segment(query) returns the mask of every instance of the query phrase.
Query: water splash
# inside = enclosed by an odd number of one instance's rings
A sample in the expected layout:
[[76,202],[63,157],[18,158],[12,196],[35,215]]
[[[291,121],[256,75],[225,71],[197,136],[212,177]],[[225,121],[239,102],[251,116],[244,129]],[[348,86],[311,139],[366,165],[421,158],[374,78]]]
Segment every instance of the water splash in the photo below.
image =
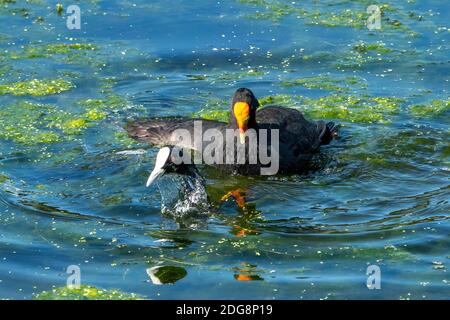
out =
[[178,218],[193,216],[206,216],[210,211],[211,207],[209,203],[204,183],[204,179],[196,172],[189,175],[174,173],[168,173],[158,179],[157,184],[161,194],[161,213]]

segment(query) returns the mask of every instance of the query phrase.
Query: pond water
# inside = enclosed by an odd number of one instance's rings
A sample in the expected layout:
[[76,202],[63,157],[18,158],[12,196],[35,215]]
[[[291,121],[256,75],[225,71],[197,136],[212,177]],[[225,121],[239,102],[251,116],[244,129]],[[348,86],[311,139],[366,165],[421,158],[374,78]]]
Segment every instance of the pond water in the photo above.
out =
[[[81,29],[67,29],[67,0],[59,16],[53,0],[0,0],[0,298],[22,299],[39,298],[256,299],[448,299],[450,251],[450,117],[449,82],[450,69],[448,1],[382,1],[381,30],[370,30],[366,27],[368,0],[314,1],[251,0],[211,1],[154,0],[74,1],[81,8]],[[201,168],[214,210],[203,219],[177,219],[161,212],[161,195],[157,187],[145,188],[145,181],[154,163],[156,149],[128,138],[122,127],[128,121],[142,117],[163,116],[198,116],[210,119],[225,119],[231,94],[242,85],[252,89],[263,104],[277,103],[302,110],[308,118],[334,120],[342,125],[341,139],[322,149],[320,170],[306,175],[265,178],[225,177],[207,168]],[[371,264],[381,268],[381,289],[368,290],[366,270]],[[70,264],[80,266],[82,289],[65,289]],[[241,210],[233,199],[220,203],[221,196],[238,187],[245,192],[246,206]],[[154,284],[147,270],[162,265],[166,284]]]

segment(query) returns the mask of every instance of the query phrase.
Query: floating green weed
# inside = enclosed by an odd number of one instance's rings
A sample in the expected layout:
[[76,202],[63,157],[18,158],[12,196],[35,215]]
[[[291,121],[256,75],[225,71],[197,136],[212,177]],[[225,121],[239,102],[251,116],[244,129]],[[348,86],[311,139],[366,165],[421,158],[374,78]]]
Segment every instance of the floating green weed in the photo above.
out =
[[186,76],[188,79],[198,81],[207,80],[207,76],[205,75],[197,75],[189,74],[191,75],[186,75]]
[[300,9],[291,5],[283,3],[279,1],[253,0],[238,0],[238,2],[245,4],[264,8],[266,10],[262,12],[258,10],[257,12],[248,16],[249,18],[256,19],[263,19],[270,20],[276,22],[289,15],[293,14],[298,13]]
[[446,111],[450,110],[450,99],[444,100],[438,100],[436,99],[427,104],[413,105],[409,107],[410,112],[415,116],[434,116],[439,115],[445,112]]
[[363,53],[374,52],[382,54],[392,52],[392,49],[386,47],[384,43],[380,42],[371,43],[359,42],[352,47],[352,50],[357,52],[359,53]]
[[204,108],[192,114],[191,117],[196,118],[201,118],[207,120],[214,120],[224,122],[228,122],[230,114],[227,101],[219,99],[209,99],[205,104]]
[[74,118],[76,119],[71,119],[66,121],[61,124],[60,129],[64,132],[68,134],[78,134],[82,132],[82,130],[87,128],[88,126],[88,122],[86,119],[82,118]]
[[129,137],[128,133],[126,132],[115,132],[114,135],[114,140],[119,144],[125,146],[130,147],[137,144],[139,143],[135,140]]
[[87,285],[83,285],[78,288],[68,288],[67,286],[56,288],[50,291],[45,291],[38,293],[34,295],[34,299],[39,300],[140,300],[144,298],[136,294],[132,293],[125,293],[118,290],[112,289],[102,289],[92,286]]
[[213,83],[221,81],[236,81],[244,78],[251,77],[262,77],[267,73],[256,68],[252,68],[247,70],[241,70],[230,72],[232,71],[226,71],[218,73],[211,73],[206,75],[200,74],[190,74],[185,76],[190,80],[197,81],[203,81],[208,80]]
[[26,145],[34,145],[44,143],[53,143],[72,139],[72,136],[82,134],[84,130],[107,117],[107,110],[113,110],[123,105],[124,101],[121,97],[116,96],[112,96],[104,99],[89,99],[78,102],[84,109],[84,113],[75,114],[62,110],[55,106],[46,104],[40,104],[24,101],[5,106],[0,109],[0,139],[5,139]]
[[94,99],[88,99],[79,101],[77,104],[84,108],[89,112],[91,112],[90,117],[102,119],[105,114],[105,110],[110,110],[114,111],[119,109],[123,109],[127,103],[125,99],[119,95],[111,94],[104,98]]
[[10,179],[9,177],[5,175],[0,173],[0,184],[2,184],[10,180]]
[[215,110],[201,109],[201,110],[193,114],[193,117],[196,117],[201,118],[207,120],[214,120],[224,122],[228,122],[230,113],[228,110]]
[[16,59],[24,59],[45,58],[49,58],[55,55],[62,55],[75,54],[81,51],[91,51],[98,50],[98,46],[88,43],[56,43],[52,44],[32,44],[24,46],[23,51],[14,51],[10,53],[10,58],[15,60]]
[[309,117],[313,119],[320,119],[324,118],[335,119],[342,119],[351,122],[388,122],[390,116],[396,113],[400,105],[405,100],[394,97],[372,97],[365,95],[360,96],[340,94],[333,94],[317,98],[313,98],[291,95],[277,95],[264,97],[259,100],[262,106],[271,105],[279,105],[296,108],[303,112]]
[[323,118],[342,119],[351,122],[369,122],[367,123],[378,122],[384,123],[390,121],[390,116],[396,114],[400,105],[405,100],[394,97],[372,97],[364,95],[360,96],[333,94],[316,99],[308,98],[303,98],[301,102],[300,109],[305,112],[308,116],[318,119]]
[[299,78],[283,80],[280,85],[287,87],[298,86],[302,86],[311,89],[318,89],[332,91],[338,91],[340,92],[349,90],[351,85],[359,84],[359,88],[366,88],[367,86],[363,79],[359,78],[355,76],[350,76],[343,78],[333,78],[329,76],[325,75],[316,76]]
[[372,63],[378,63],[382,62],[387,63],[397,61],[401,59],[406,55],[416,54],[414,51],[410,51],[394,49],[387,47],[385,43],[379,41],[371,43],[363,42],[359,42],[351,45],[350,49],[342,53],[334,63],[337,69],[357,69]]
[[37,79],[32,79],[32,80],[9,83],[0,85],[0,95],[9,94],[17,96],[29,95],[34,96],[42,96],[46,95],[57,94],[71,89],[75,86],[71,82],[64,79],[45,79],[41,80]]
[[[397,113],[400,106],[405,100],[395,97],[373,97],[366,95],[357,95],[333,94],[317,98],[310,98],[297,95],[280,94],[263,97],[259,99],[261,107],[272,105],[279,105],[298,109],[310,118],[315,119],[340,119],[352,122],[372,123],[377,122],[382,123],[389,122],[391,116]],[[217,104],[204,108],[192,116],[212,120],[227,122],[229,117],[229,111]]]
[[2,76],[6,74],[8,72],[12,70],[12,68],[8,65],[0,65],[0,76]]
[[97,108],[91,108],[93,109],[89,109],[85,114],[85,116],[87,119],[92,121],[101,120],[107,117],[107,113],[104,111]]
[[265,72],[262,71],[257,69],[247,69],[249,70],[245,70],[233,72],[223,72],[219,74],[215,75],[211,75],[212,80],[215,81],[235,81],[248,77],[261,77],[265,75]]
[[274,95],[263,97],[257,100],[259,101],[261,106],[272,105],[276,105],[291,106],[295,104],[298,100],[298,96],[296,96],[285,94],[277,94],[279,95]]
[[310,12],[306,12],[302,15],[306,20],[306,24],[311,25],[318,25],[328,27],[350,27],[360,29],[365,27],[367,19],[369,16],[365,10],[344,9],[331,12],[315,11]]
[[56,4],[56,9],[55,9],[58,15],[62,15],[63,11],[63,5],[59,3]]
[[[59,110],[55,107],[50,105],[36,104],[28,102],[20,102],[6,106],[0,109],[0,138],[10,140],[27,145],[33,145],[43,143],[57,142],[61,140],[60,135],[52,131],[50,125],[58,119],[66,119],[68,115],[64,112]],[[54,118],[49,120],[49,117]]]
[[[320,26],[332,28],[341,27],[348,27],[358,29],[366,28],[367,20],[369,15],[366,11],[367,5],[372,4],[365,1],[356,1],[349,7],[350,2],[333,2],[326,1],[310,3],[310,2],[297,2],[286,3],[282,1],[256,0],[236,0],[240,3],[257,7],[256,12],[246,15],[250,19],[263,19],[278,22],[286,17],[292,17],[303,20],[306,25]],[[380,4],[382,23],[384,30],[402,30],[412,34],[412,31],[398,19],[410,19],[409,15],[402,15],[401,11],[392,5],[388,4]]]
[[101,67],[105,62],[103,59],[102,53],[99,49],[100,46],[89,43],[51,43],[47,44],[37,43],[32,43],[23,46],[17,50],[3,50],[2,53],[1,58],[5,60],[47,59],[52,59],[52,63],[59,63],[84,65],[94,67]]

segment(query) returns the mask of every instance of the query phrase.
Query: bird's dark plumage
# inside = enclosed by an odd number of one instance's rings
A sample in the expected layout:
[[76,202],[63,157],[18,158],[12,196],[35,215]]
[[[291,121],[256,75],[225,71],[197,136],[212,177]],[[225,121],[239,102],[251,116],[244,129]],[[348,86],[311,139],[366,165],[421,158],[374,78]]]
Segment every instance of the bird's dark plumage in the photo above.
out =
[[[214,128],[224,133],[226,129],[238,129],[242,130],[253,129],[257,131],[263,129],[272,130],[279,129],[279,173],[286,173],[300,172],[306,170],[313,154],[319,151],[320,146],[329,144],[333,138],[337,138],[339,126],[331,122],[320,121],[316,122],[305,119],[300,111],[290,108],[279,106],[269,106],[259,109],[259,102],[249,89],[242,88],[237,90],[233,97],[232,102],[230,119],[228,123],[201,119],[170,118],[150,119],[141,120],[127,125],[126,129],[132,138],[145,141],[157,146],[175,145],[184,148],[196,149],[192,140],[190,144],[178,142],[172,133],[177,129],[186,129],[193,137],[195,120],[201,120],[204,133],[207,129]],[[243,174],[257,174],[261,164],[251,165],[247,164],[225,165],[215,165],[221,169]],[[248,108],[248,118],[244,124],[239,122],[236,112],[242,112],[234,107],[240,103]],[[236,141],[232,143],[240,143]]]

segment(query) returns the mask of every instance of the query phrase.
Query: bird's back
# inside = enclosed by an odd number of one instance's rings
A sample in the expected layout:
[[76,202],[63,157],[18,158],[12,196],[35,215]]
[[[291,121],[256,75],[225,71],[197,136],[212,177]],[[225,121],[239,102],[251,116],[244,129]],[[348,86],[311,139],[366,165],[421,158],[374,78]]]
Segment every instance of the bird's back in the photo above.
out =
[[[154,118],[150,119],[145,119],[130,123],[125,127],[129,135],[134,139],[144,141],[156,146],[176,145],[180,147],[194,148],[194,131],[195,121],[200,121],[197,123],[201,124],[203,132],[211,128],[222,130],[225,128],[226,124],[221,122],[201,119],[181,118]],[[186,140],[186,145],[177,141],[177,137],[176,130],[186,130],[184,131],[177,131],[188,140]],[[186,135],[182,133],[186,131]],[[190,145],[187,141],[190,140]]]
[[303,116],[301,112],[296,109],[278,106],[271,106],[260,109],[256,114],[257,123],[262,127],[276,128],[280,130],[280,144],[282,143],[299,148],[299,152],[306,153],[315,152],[320,145],[320,132],[316,122],[309,121]]

